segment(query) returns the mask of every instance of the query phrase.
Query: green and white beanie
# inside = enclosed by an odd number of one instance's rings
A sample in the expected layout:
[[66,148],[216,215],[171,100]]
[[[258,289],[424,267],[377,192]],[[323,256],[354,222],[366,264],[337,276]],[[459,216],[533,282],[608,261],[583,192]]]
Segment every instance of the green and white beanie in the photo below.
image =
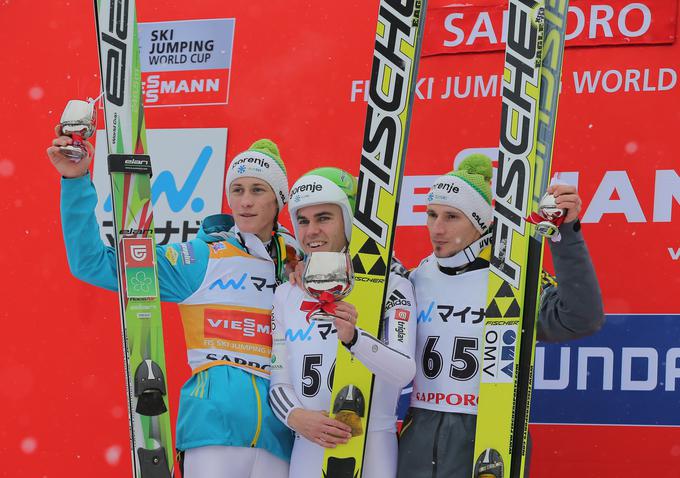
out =
[[337,204],[341,209],[344,223],[345,236],[349,244],[351,237],[353,216],[357,191],[357,183],[356,178],[342,169],[331,167],[322,167],[310,171],[298,179],[292,187],[290,192],[289,211],[296,237],[298,236],[297,221],[297,211],[304,207],[321,204]]
[[249,149],[240,153],[233,158],[228,168],[225,185],[228,203],[229,201],[229,189],[232,182],[241,177],[251,177],[258,178],[268,183],[276,195],[279,211],[286,204],[288,197],[288,183],[286,170],[278,149],[275,143],[268,139],[261,139],[254,142]]
[[492,166],[491,159],[482,154],[472,154],[461,162],[456,170],[438,178],[433,185],[427,197],[428,204],[435,204],[449,206],[458,209],[468,217],[476,229],[483,235],[492,224],[492,209],[491,205],[492,197],[490,181],[492,176]]

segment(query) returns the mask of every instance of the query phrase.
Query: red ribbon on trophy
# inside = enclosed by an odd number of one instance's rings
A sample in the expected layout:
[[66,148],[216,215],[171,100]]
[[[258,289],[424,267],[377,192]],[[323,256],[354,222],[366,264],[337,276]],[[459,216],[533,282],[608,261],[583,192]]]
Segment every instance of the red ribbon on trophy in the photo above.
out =
[[307,312],[306,318],[309,323],[312,314],[317,311],[320,310],[330,315],[334,315],[336,310],[336,297],[331,293],[335,290],[341,290],[340,285],[330,291],[325,291],[321,292],[318,298],[318,301],[303,301],[299,310]]

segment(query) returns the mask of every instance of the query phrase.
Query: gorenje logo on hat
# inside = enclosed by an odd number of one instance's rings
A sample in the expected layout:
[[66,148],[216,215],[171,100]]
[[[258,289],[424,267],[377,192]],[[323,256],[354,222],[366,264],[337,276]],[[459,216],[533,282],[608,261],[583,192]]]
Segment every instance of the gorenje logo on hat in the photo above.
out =
[[446,190],[447,193],[459,193],[460,191],[459,187],[455,185],[451,182],[440,182],[433,185],[433,189],[442,189]]
[[291,196],[294,196],[299,193],[307,192],[311,193],[323,191],[323,185],[316,182],[311,182],[313,183],[301,184],[294,188],[291,192]]
[[243,158],[235,160],[232,165],[232,169],[239,165],[243,163],[253,163],[264,167],[268,169],[270,167],[268,158],[256,157],[246,157],[248,158]]

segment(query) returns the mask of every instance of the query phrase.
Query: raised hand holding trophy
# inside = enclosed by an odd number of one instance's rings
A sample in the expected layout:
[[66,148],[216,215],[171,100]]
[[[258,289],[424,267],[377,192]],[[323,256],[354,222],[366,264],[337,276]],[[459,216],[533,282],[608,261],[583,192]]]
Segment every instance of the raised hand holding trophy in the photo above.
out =
[[559,230],[559,226],[563,223],[566,216],[566,210],[559,208],[556,204],[556,199],[554,195],[546,192],[541,199],[538,206],[538,211],[531,214],[526,220],[535,225],[537,233],[545,237],[550,238],[556,242],[560,240]]
[[87,101],[79,100],[70,100],[64,110],[61,117],[60,124],[61,134],[72,137],[73,143],[70,145],[60,147],[61,153],[73,161],[78,162],[89,154],[84,141],[91,136],[96,130],[96,116],[94,108],[96,100]]

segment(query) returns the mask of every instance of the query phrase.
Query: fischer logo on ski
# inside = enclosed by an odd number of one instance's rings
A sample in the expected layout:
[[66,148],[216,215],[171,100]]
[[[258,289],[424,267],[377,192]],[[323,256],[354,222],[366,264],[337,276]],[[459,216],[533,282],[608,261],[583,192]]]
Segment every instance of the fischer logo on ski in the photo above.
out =
[[[419,59],[425,1],[382,0],[380,4],[368,98],[368,106],[359,172],[357,201],[349,250],[353,265],[355,285],[347,300],[355,305],[359,313],[359,326],[374,337],[380,337],[380,319],[383,315],[386,298],[386,289],[397,215],[398,203]],[[350,354],[343,345],[339,344],[333,381],[331,403],[331,416],[352,426],[353,436],[348,443],[325,451],[321,476],[329,478],[356,478],[361,477],[366,434],[368,426],[373,377],[370,371]],[[398,298],[391,301],[392,308],[399,302]],[[409,319],[403,314],[399,317],[404,321]]]
[[543,239],[539,229],[529,224],[525,218],[536,212],[549,181],[564,46],[568,1],[509,0],[508,37],[505,60],[499,163],[495,192],[493,248],[491,254],[488,297],[484,330],[483,357],[474,458],[474,477],[520,478],[524,476],[536,335],[543,252]]
[[378,217],[378,202],[381,189],[393,194],[400,162],[396,156],[401,153],[402,137],[408,132],[403,130],[400,115],[408,106],[410,82],[409,75],[412,68],[413,59],[403,53],[399,46],[402,40],[415,47],[417,30],[411,28],[411,19],[420,7],[420,2],[409,1],[405,6],[399,1],[381,1],[378,21],[383,27],[383,35],[376,36],[375,52],[372,64],[371,79],[379,79],[387,68],[391,69],[393,86],[386,92],[381,81],[371,81],[369,87],[368,109],[358,183],[358,192],[354,224],[368,236],[383,247],[387,244],[389,226]]
[[[538,89],[540,78],[540,71],[534,66],[537,56],[538,33],[535,27],[536,7],[537,3],[532,0],[510,3],[505,76],[510,78],[503,88],[501,131],[494,215],[496,227],[490,264],[493,271],[518,290],[520,284],[521,268],[510,257],[514,232],[524,236],[525,225],[531,180],[531,167],[528,161],[528,157],[534,145],[534,135],[537,100],[526,91],[532,87]],[[520,36],[523,31],[529,31],[528,39]]]

